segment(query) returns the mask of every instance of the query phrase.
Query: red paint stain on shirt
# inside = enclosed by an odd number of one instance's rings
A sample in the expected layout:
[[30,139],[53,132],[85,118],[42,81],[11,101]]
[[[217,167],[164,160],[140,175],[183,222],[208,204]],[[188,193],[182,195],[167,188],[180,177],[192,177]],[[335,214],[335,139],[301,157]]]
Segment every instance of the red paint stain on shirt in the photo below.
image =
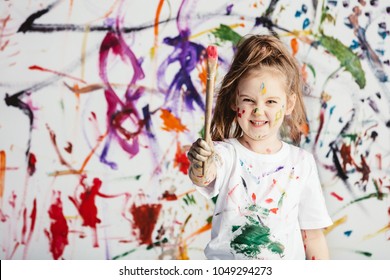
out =
[[340,201],[343,201],[343,197],[340,196],[334,192],[331,192],[330,194]]

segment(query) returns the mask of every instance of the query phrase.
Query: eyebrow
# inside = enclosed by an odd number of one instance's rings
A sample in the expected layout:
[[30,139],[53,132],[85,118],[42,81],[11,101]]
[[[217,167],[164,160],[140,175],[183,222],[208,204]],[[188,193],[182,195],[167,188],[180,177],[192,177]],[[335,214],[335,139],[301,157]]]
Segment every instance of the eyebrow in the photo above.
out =
[[[253,100],[254,96],[246,95],[248,94],[243,94],[239,93],[238,96],[239,97],[245,97],[252,98]],[[267,96],[266,99],[277,99],[281,100],[281,98],[277,96]]]

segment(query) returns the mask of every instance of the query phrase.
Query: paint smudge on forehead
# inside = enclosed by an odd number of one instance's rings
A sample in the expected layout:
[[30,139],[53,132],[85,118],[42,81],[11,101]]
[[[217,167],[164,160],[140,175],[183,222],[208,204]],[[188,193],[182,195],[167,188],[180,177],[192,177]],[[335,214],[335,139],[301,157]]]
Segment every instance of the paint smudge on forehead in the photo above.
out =
[[264,82],[262,82],[260,87],[260,91],[261,95],[265,95],[267,92],[267,90],[265,86]]

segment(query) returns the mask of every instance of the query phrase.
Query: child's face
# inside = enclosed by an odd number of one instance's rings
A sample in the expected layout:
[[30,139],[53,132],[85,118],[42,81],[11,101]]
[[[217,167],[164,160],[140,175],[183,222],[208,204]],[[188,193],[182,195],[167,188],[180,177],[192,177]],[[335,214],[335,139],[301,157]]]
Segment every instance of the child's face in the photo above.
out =
[[243,131],[245,140],[253,140],[258,141],[267,139],[272,141],[278,139],[278,133],[284,119],[284,116],[291,113],[295,99],[287,104],[287,98],[284,79],[280,73],[270,69],[268,70],[251,70],[246,77],[240,80],[238,87],[238,95],[236,99],[236,105],[232,107],[236,111],[238,123]]

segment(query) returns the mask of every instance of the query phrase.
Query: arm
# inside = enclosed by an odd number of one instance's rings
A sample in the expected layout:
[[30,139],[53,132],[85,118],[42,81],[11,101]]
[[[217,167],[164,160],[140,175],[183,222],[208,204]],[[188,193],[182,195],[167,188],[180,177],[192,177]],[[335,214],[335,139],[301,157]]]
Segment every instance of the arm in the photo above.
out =
[[328,260],[329,258],[329,253],[325,237],[322,229],[312,229],[310,230],[301,230],[301,232],[305,248],[306,258],[308,260]]
[[[207,186],[215,180],[216,176],[216,165],[214,159],[214,150],[212,146],[211,146],[205,141],[199,138],[191,147],[188,153],[188,158],[190,162],[189,172],[189,176],[192,182],[198,186],[203,187]],[[205,167],[204,174],[202,174],[203,168],[202,168],[205,163]]]

